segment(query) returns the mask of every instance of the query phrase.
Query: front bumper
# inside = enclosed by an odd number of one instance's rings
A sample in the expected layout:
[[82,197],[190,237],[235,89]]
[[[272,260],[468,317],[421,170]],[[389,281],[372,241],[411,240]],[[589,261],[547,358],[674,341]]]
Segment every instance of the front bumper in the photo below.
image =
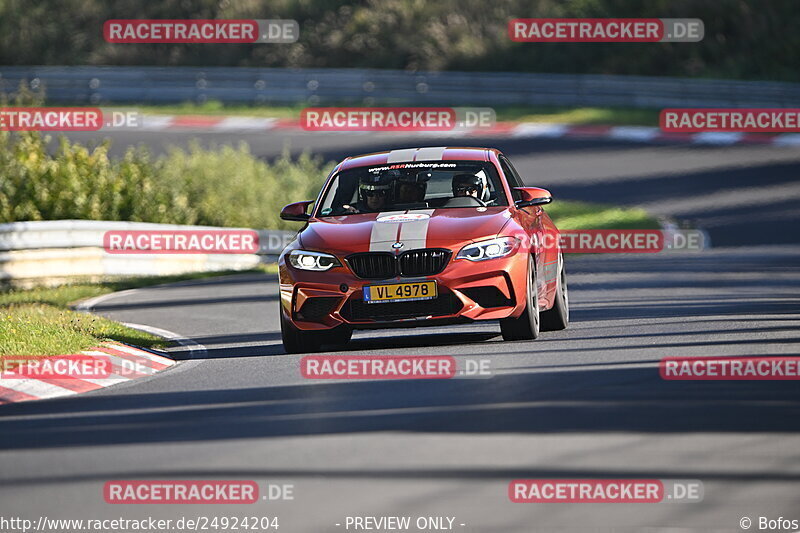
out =
[[[344,324],[355,329],[371,329],[379,327],[406,327],[481,320],[495,320],[520,315],[524,310],[527,273],[527,253],[517,252],[507,257],[478,262],[451,259],[443,271],[435,275],[411,278],[399,277],[383,280],[368,280],[358,278],[347,265],[324,272],[303,271],[290,266],[281,258],[279,266],[281,307],[285,317],[301,330],[324,330],[333,328]],[[399,302],[367,303],[362,301],[363,286],[412,281],[432,280],[437,282],[438,298],[430,300]]]

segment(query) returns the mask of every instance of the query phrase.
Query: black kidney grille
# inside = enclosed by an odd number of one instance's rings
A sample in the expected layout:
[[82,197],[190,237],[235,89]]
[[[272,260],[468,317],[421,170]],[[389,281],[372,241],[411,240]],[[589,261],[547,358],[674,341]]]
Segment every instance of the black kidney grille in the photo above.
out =
[[396,259],[392,254],[380,252],[378,253],[367,253],[355,254],[347,257],[347,261],[356,276],[365,279],[386,279],[396,276]]
[[425,249],[423,250],[414,250],[403,253],[399,258],[401,275],[407,277],[433,275],[442,271],[445,267],[449,259],[451,252],[447,250],[431,249]]
[[387,252],[377,252],[353,254],[347,257],[347,262],[357,277],[364,279],[386,279],[399,275],[405,277],[414,277],[438,274],[446,267],[451,255],[450,250],[438,249],[410,250],[397,257]]

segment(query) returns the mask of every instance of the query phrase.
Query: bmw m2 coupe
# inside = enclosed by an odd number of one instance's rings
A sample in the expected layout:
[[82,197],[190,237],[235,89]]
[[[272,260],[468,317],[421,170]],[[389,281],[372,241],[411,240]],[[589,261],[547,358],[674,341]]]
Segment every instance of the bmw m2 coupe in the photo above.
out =
[[409,327],[498,320],[505,341],[537,339],[540,331],[565,329],[569,319],[569,305],[564,263],[558,243],[558,230],[542,207],[553,199],[546,189],[524,186],[518,173],[500,150],[484,148],[429,147],[381,152],[347,158],[334,168],[316,200],[289,204],[280,212],[283,219],[306,223],[279,258],[281,333],[287,353],[316,351],[324,344],[348,343],[354,329]]

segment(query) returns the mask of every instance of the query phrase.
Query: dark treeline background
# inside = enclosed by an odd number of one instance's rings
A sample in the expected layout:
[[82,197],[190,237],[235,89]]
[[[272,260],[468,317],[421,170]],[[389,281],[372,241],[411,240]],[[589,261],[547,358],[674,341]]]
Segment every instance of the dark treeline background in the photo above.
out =
[[[147,65],[386,68],[416,70],[518,71],[560,73],[626,74],[800,81],[800,0],[345,0],[0,0],[0,65]],[[301,31],[300,41],[293,44],[220,45],[131,45],[106,43],[102,37],[103,21],[113,18],[211,18],[282,18],[299,20]],[[506,31],[509,19],[532,17],[614,17],[701,18],[705,23],[706,37],[702,43],[588,44],[540,44],[511,42]]]

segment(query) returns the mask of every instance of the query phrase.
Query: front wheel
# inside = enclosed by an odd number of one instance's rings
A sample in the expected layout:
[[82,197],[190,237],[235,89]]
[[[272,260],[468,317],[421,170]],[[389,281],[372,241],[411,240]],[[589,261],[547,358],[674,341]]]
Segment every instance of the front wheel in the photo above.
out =
[[304,331],[295,327],[285,316],[282,307],[279,311],[280,315],[280,323],[283,346],[287,353],[303,353],[319,351],[320,347],[320,342],[318,333],[313,331]]
[[327,344],[339,346],[342,345],[346,345],[351,339],[353,331],[348,325],[341,325],[323,333],[323,344]]
[[533,255],[528,255],[528,269],[526,299],[526,306],[522,314],[517,318],[509,318],[501,319],[500,323],[503,339],[507,341],[524,340],[534,340],[539,336],[540,326],[540,316],[539,312],[536,267]]
[[562,330],[566,328],[569,322],[569,300],[567,283],[564,264],[562,255],[559,255],[559,275],[557,283],[557,288],[554,300],[554,304],[551,309],[541,313],[541,331],[553,331]]

